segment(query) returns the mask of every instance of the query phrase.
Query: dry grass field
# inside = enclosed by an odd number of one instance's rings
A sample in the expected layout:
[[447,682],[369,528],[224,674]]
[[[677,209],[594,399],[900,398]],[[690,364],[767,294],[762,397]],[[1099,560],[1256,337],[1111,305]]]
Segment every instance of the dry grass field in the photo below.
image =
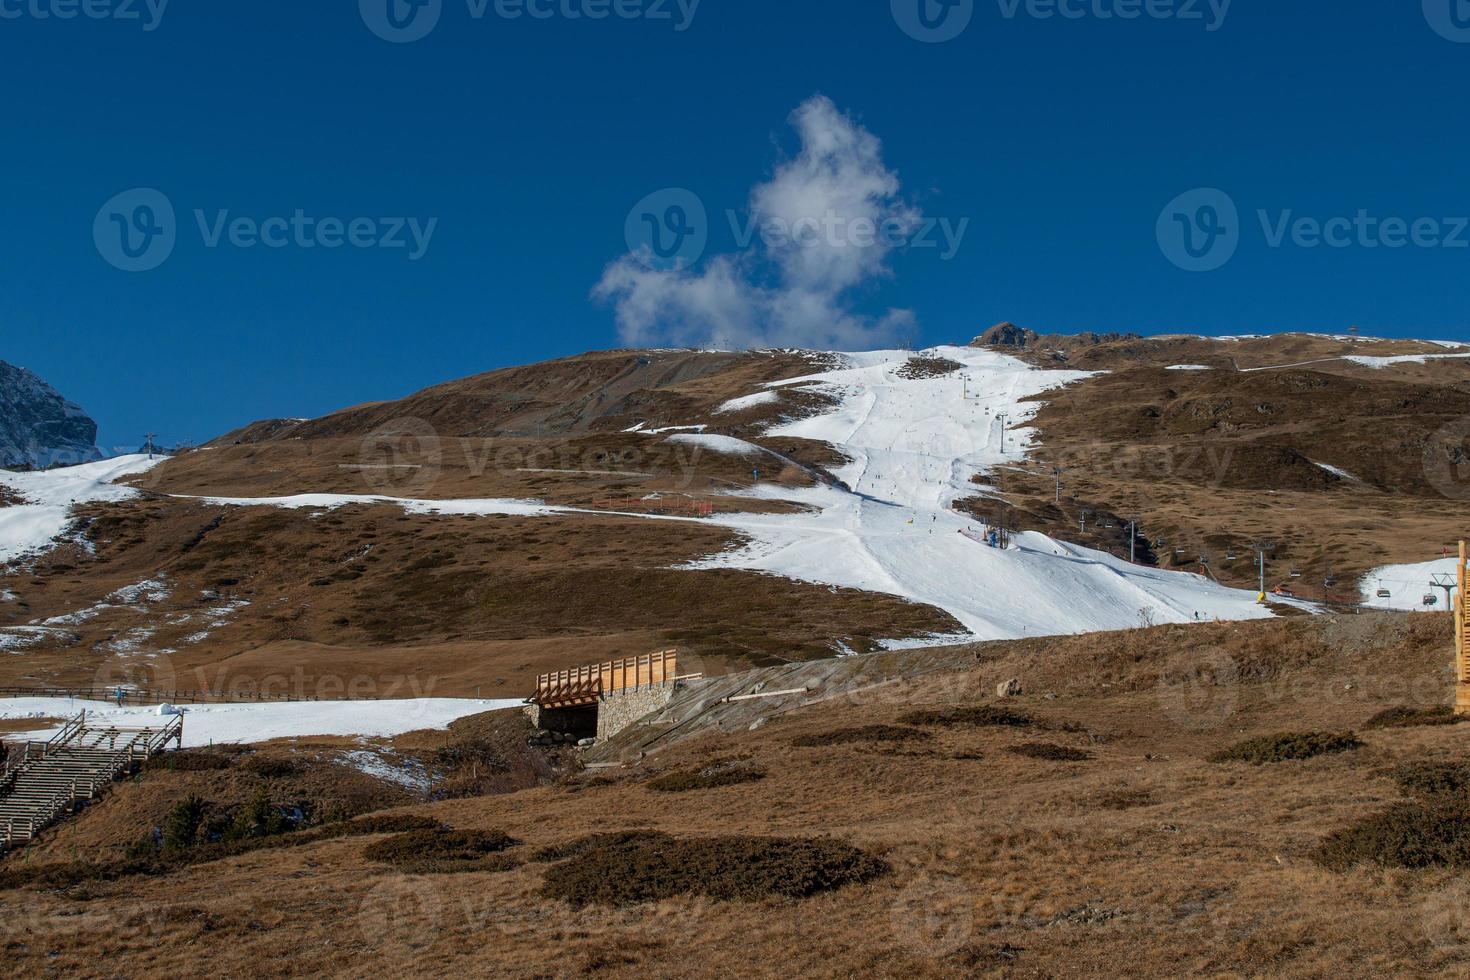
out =
[[[1464,869],[1363,866],[1331,871],[1315,858],[1322,839],[1403,799],[1390,775],[1409,762],[1463,760],[1464,727],[1367,728],[1383,708],[1441,703],[1449,696],[1446,617],[1366,615],[1128,632],[977,646],[973,669],[912,680],[785,715],[753,732],[697,737],[625,768],[577,773],[509,793],[407,805],[391,811],[500,837],[454,837],[461,850],[411,872],[364,853],[386,833],[338,837],[144,873],[98,872],[120,853],[119,821],[148,823],[185,790],[243,800],[250,774],[151,772],[2,872],[6,961],[20,975],[130,976],[196,970],[203,959],[220,975],[769,976],[1394,976],[1457,977],[1470,969]],[[675,850],[706,870],[696,890],[633,903],[578,905],[556,895],[586,869],[635,896],[659,883],[657,854]],[[1213,754],[1252,735],[1355,731],[1363,746],[1310,759],[1259,765],[1210,761]],[[749,837],[831,841],[828,851],[854,846],[864,858],[829,866],[830,875],[881,861],[883,872],[827,892],[787,850],[752,868]],[[260,750],[306,761],[304,774],[256,781],[288,797],[343,785],[310,760],[331,748],[302,742]],[[734,767],[762,769],[764,777],[669,793],[649,785],[663,776]],[[1009,725],[969,708],[992,703],[996,680],[1019,677],[1026,693],[1003,703]],[[1031,743],[1077,750],[1074,762],[1017,754]],[[632,839],[577,843],[590,834],[623,833]],[[413,836],[376,852],[405,853]],[[473,846],[486,840],[498,850],[482,858]]]

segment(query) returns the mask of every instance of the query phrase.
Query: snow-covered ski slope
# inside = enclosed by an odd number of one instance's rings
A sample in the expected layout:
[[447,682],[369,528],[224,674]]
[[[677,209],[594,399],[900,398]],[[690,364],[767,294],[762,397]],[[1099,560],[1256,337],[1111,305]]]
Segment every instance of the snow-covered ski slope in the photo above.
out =
[[[1434,577],[1438,575],[1454,577],[1459,560],[1453,556],[1420,563],[1382,566],[1372,570],[1362,579],[1360,588],[1363,604],[1370,608],[1401,611],[1443,612],[1449,609],[1444,590],[1434,585]],[[1435,603],[1426,607],[1424,603],[1425,596],[1435,596]],[[1378,595],[1379,590],[1386,590],[1390,595],[1382,596]]]
[[0,484],[15,492],[24,502],[18,506],[0,507],[0,565],[46,550],[57,536],[63,533],[71,520],[71,509],[74,504],[101,501],[121,501],[137,496],[137,490],[112,482],[122,477],[144,472],[162,462],[164,457],[150,458],[146,455],[128,455],[92,463],[50,470],[20,473],[0,470]]
[[808,504],[815,510],[802,514],[719,516],[715,520],[749,535],[747,547],[699,562],[697,567],[728,567],[765,571],[813,582],[898,595],[948,610],[975,638],[998,639],[1128,628],[1144,624],[1269,617],[1253,593],[1226,588],[1198,575],[1147,568],[1031,531],[1017,536],[1009,550],[994,549],[967,535],[983,531],[979,522],[952,509],[953,502],[985,490],[971,479],[1022,457],[1035,435],[1027,426],[1040,404],[1024,400],[1088,376],[1081,372],[1040,370],[1007,355],[969,347],[941,347],[923,353],[963,364],[963,370],[935,378],[905,378],[899,371],[914,355],[903,350],[842,355],[842,368],[776,384],[781,387],[820,390],[839,399],[832,412],[774,427],[768,434],[822,440],[843,449],[850,461],[836,473],[846,486],[793,489],[767,485],[752,492],[764,497]]

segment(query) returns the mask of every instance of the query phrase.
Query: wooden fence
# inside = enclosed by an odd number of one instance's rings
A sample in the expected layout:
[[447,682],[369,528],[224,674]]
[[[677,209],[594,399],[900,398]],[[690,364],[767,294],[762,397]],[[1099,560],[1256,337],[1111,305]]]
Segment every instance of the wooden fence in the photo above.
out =
[[13,687],[0,687],[0,698],[41,698],[85,700],[117,704],[121,693],[121,704],[151,706],[165,703],[184,704],[209,704],[274,702],[304,702],[324,700],[383,700],[382,698],[361,696],[324,699],[313,696],[301,696],[286,694],[273,694],[235,690],[217,692],[192,690],[186,691],[166,691],[107,688],[83,688],[29,687],[17,686]]

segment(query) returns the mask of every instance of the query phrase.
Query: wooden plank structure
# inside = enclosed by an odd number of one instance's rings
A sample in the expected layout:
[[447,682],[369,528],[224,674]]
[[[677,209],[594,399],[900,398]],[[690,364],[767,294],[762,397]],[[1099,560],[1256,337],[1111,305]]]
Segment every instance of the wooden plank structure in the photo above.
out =
[[533,700],[543,708],[554,709],[595,705],[603,695],[646,687],[673,683],[677,676],[677,650],[665,651],[540,675],[537,679],[537,689]]
[[1470,617],[1467,617],[1466,600],[1467,570],[1467,542],[1460,541],[1456,577],[1457,588],[1454,599],[1456,656],[1456,714],[1470,716]]

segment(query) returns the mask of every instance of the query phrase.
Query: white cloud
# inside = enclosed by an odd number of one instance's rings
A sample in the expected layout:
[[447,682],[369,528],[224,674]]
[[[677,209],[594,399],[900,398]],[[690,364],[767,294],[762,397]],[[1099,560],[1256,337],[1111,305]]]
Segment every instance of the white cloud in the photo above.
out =
[[820,349],[866,349],[891,343],[913,328],[915,318],[909,310],[892,309],[873,317],[851,309],[856,290],[889,274],[888,257],[919,225],[921,214],[901,198],[898,176],[883,165],[880,140],[838,109],[830,99],[818,95],[799,106],[789,119],[800,140],[800,152],[777,167],[770,181],[754,188],[750,196],[751,247],[741,253],[712,257],[699,270],[652,268],[636,254],[625,255],[608,266],[593,295],[614,303],[622,341],[632,346],[801,347]]

